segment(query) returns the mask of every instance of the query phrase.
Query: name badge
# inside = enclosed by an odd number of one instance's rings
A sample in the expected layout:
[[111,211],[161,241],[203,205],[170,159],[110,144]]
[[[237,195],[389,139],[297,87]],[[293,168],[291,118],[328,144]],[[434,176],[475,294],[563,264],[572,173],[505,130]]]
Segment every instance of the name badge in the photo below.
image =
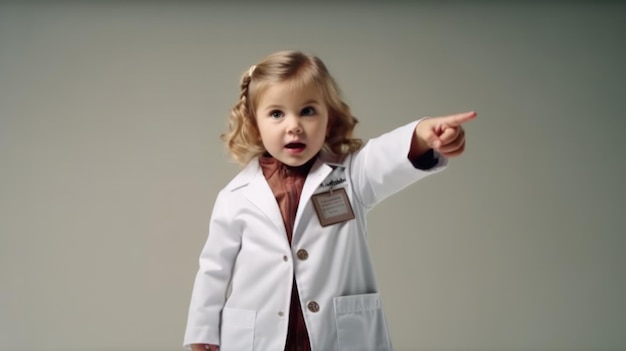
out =
[[312,196],[313,204],[320,223],[324,227],[334,224],[347,221],[355,218],[353,211],[346,192],[344,188],[338,189],[316,194]]

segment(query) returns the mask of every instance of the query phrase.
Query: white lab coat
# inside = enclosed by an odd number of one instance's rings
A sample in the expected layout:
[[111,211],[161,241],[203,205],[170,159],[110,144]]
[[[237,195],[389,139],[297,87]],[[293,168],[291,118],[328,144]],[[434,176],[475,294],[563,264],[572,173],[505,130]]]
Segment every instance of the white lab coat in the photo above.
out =
[[[376,204],[412,183],[443,168],[448,160],[440,156],[436,167],[426,171],[415,169],[407,157],[417,121],[371,140],[358,152],[348,156],[339,163],[328,162],[323,152],[313,165],[305,181],[296,215],[291,247],[288,242],[279,207],[257,161],[253,160],[218,194],[211,218],[208,238],[201,254],[192,295],[184,341],[185,346],[194,343],[220,344],[221,351],[282,351],[285,345],[294,273],[313,351],[348,350],[392,350],[366,239],[366,212]],[[332,186],[334,190],[345,188],[356,219],[322,228],[310,199],[313,194],[328,191]],[[296,253],[306,249],[306,259]]]

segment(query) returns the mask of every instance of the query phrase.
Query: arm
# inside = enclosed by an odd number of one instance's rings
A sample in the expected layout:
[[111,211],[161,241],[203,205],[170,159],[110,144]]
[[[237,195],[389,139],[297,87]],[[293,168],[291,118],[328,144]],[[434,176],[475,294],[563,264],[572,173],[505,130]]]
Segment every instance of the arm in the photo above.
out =
[[351,177],[358,197],[364,206],[370,207],[411,184],[427,176],[443,169],[447,164],[447,157],[457,156],[462,153],[465,145],[464,132],[461,124],[472,119],[477,115],[473,112],[451,116],[431,118],[424,118],[393,130],[369,141],[361,150],[354,154],[350,162]]
[[225,302],[228,285],[230,281],[235,261],[241,245],[241,232],[236,226],[229,202],[227,199],[229,194],[224,191],[218,195],[214,206],[209,227],[209,234],[199,259],[199,269],[196,276],[193,289],[184,341],[185,346],[193,345],[196,349],[202,350],[203,345],[220,345],[220,332],[221,312]]
[[435,166],[426,170],[416,169],[409,158],[416,128],[424,120],[415,121],[369,140],[363,148],[352,155],[349,164],[351,182],[357,199],[365,208],[370,208],[381,201],[411,184],[427,176],[443,170],[448,160],[442,157],[437,159]]

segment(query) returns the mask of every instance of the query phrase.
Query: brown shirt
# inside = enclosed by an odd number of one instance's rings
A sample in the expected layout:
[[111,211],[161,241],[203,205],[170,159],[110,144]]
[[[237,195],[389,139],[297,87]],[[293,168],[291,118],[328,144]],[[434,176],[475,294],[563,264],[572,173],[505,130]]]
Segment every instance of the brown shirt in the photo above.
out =
[[[306,177],[312,165],[315,161],[315,157],[304,165],[297,167],[291,167],[283,164],[279,161],[270,156],[263,156],[258,159],[263,173],[278,203],[286,230],[288,240],[291,246],[295,218],[301,194]],[[288,330],[285,351],[310,351],[310,343],[302,310],[296,283],[294,278],[291,298]]]

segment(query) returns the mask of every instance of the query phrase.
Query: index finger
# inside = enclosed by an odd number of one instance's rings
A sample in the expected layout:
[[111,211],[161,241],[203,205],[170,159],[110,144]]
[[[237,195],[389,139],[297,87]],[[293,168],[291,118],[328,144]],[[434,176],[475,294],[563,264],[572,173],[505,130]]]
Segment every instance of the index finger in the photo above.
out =
[[444,123],[451,126],[458,126],[462,124],[472,120],[473,119],[478,115],[475,111],[469,111],[471,112],[466,112],[447,116],[441,117],[440,118],[441,123]]

